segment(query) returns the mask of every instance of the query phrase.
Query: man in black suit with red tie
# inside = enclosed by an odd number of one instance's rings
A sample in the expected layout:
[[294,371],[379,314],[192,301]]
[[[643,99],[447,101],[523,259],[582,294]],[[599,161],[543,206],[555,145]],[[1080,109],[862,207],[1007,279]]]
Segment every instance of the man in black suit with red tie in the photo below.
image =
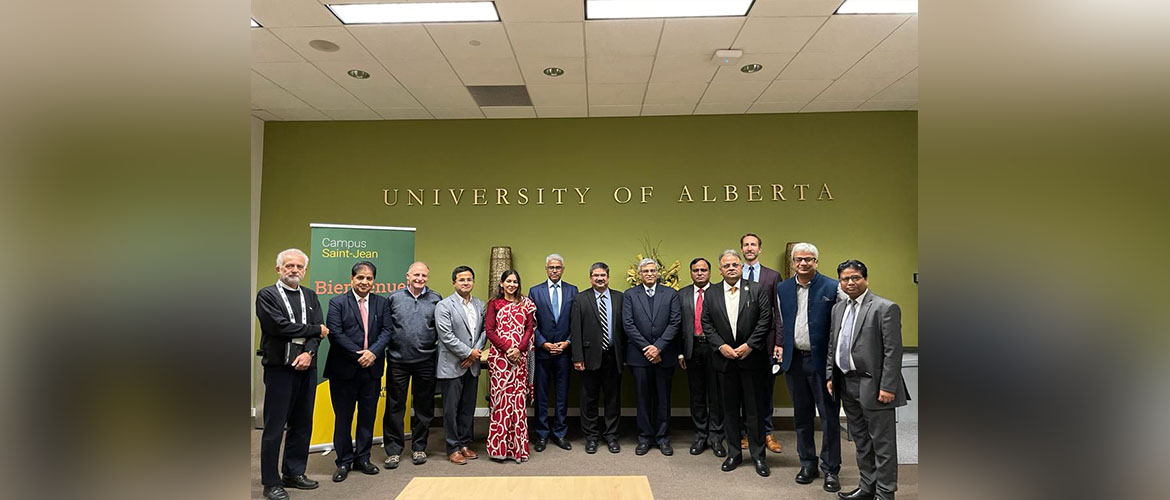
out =
[[691,455],[700,455],[709,444],[716,457],[725,457],[722,391],[720,379],[712,363],[712,358],[721,355],[711,347],[708,335],[702,329],[700,320],[705,293],[711,288],[709,280],[711,266],[708,260],[698,256],[690,262],[691,284],[681,289],[678,293],[683,319],[680,325],[682,351],[679,355],[679,366],[686,372],[690,396],[690,411],[695,430],[695,439],[690,449]]
[[[369,475],[377,474],[380,470],[370,462],[370,456],[377,404],[380,393],[385,351],[390,335],[389,325],[383,320],[390,315],[388,299],[371,292],[376,274],[376,267],[372,262],[364,261],[354,265],[351,270],[351,290],[330,299],[326,325],[330,330],[329,336],[330,346],[323,375],[330,380],[330,394],[335,417],[333,436],[337,468],[332,478],[335,483],[345,480],[349,471],[355,469]],[[356,403],[357,409],[356,454],[350,433]]]

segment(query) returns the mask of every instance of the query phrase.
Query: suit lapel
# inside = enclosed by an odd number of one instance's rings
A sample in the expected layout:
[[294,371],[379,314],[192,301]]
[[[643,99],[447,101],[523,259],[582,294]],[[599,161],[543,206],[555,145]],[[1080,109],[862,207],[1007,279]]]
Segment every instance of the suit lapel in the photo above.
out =
[[359,336],[357,340],[362,340],[363,336],[367,334],[363,329],[363,324],[359,305],[355,296],[352,292],[346,292],[348,306],[358,327]]
[[872,305],[873,297],[872,292],[866,294],[859,307],[854,319],[851,338],[851,353],[855,351],[858,344],[858,336],[863,322]]

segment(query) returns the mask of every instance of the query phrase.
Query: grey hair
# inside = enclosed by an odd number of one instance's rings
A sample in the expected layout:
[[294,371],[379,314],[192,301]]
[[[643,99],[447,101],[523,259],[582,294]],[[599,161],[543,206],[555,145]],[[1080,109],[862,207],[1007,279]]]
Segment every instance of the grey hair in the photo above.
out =
[[559,261],[563,264],[565,262],[564,258],[560,255],[556,253],[551,253],[553,254],[549,254],[546,258],[546,267],[552,260],[556,260]]
[[277,267],[281,266],[286,255],[291,254],[296,254],[304,258],[305,262],[305,266],[308,267],[309,262],[309,258],[307,254],[300,250],[296,248],[289,248],[278,253],[276,260]]
[[818,250],[816,246],[810,243],[804,242],[799,242],[794,245],[790,254],[794,255],[798,252],[805,252],[813,254],[815,259],[819,260],[819,254]]
[[644,258],[637,264],[637,269],[640,271],[645,265],[650,264],[655,264],[657,270],[657,261],[652,258]]
[[721,262],[723,257],[727,255],[731,255],[736,257],[738,261],[742,264],[743,263],[743,259],[739,251],[732,249],[725,249],[720,255],[718,260]]

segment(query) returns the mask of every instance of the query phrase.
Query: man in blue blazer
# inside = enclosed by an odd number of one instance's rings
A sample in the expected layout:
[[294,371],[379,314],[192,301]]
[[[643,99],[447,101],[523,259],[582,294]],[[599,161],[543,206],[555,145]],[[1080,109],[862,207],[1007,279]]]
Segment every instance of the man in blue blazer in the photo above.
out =
[[838,295],[838,281],[817,272],[819,250],[810,243],[802,242],[792,246],[791,259],[795,275],[777,286],[782,326],[775,340],[774,358],[780,360],[793,403],[798,455],[801,467],[794,480],[800,484],[810,484],[819,474],[814,434],[816,413],[820,413],[822,426],[822,447],[820,457],[820,469],[825,475],[823,490],[834,492],[841,490],[838,476],[841,466],[840,443],[839,401],[826,391],[825,364],[828,349],[831,314]]
[[[334,434],[335,463],[337,468],[332,478],[334,482],[344,481],[353,468],[370,475],[380,472],[370,460],[374,422],[381,385],[385,349],[390,337],[390,326],[383,321],[389,316],[389,300],[371,292],[376,274],[375,264],[363,260],[351,268],[351,290],[330,299],[326,325],[329,329],[330,346],[323,375],[330,380],[330,396],[335,415]],[[353,445],[350,430],[357,403],[356,452]]]
[[[545,449],[551,433],[551,440],[562,449],[569,450],[573,447],[565,438],[566,434],[567,398],[570,363],[569,345],[571,304],[578,290],[574,285],[561,281],[564,270],[564,258],[555,253],[546,257],[546,272],[548,280],[530,288],[528,296],[536,305],[535,351],[536,355],[534,375],[534,418],[532,429],[535,435],[534,450],[540,452]],[[551,422],[548,416],[548,394],[550,379],[555,391],[555,412]]]
[[680,300],[675,290],[667,286],[658,286],[658,267],[655,259],[645,258],[638,263],[638,272],[642,283],[624,292],[622,311],[623,326],[627,339],[625,361],[631,369],[637,401],[638,444],[635,450],[636,455],[645,455],[651,446],[657,446],[666,457],[674,454],[669,440],[670,396],[671,379],[680,349],[675,339],[682,319]]

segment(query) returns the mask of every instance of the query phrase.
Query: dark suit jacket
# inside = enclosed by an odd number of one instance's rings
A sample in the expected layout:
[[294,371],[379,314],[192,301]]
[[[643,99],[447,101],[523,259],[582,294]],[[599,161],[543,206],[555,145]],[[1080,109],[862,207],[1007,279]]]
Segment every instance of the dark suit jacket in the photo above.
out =
[[536,305],[535,349],[537,358],[550,358],[555,357],[540,346],[546,342],[554,343],[569,340],[569,326],[572,300],[578,291],[577,287],[561,280],[561,288],[560,303],[554,306],[560,309],[559,320],[554,319],[553,306],[550,302],[548,286],[548,280],[530,288],[528,296]]
[[[740,334],[739,340],[734,339],[725,302],[723,282],[709,287],[704,295],[704,302],[701,320],[701,325],[714,350],[719,350],[722,345],[726,344],[734,348],[746,343],[752,348],[752,352],[743,360],[731,360],[718,353],[713,358],[713,365],[717,371],[724,372],[731,370],[768,370],[771,353],[763,351],[766,345],[766,337],[770,334],[773,324],[770,307],[767,303],[766,292],[756,283],[751,283],[746,291],[739,292],[739,305],[737,330]],[[740,286],[745,280],[740,280]]]
[[[677,291],[667,286],[660,284],[655,287],[655,295],[652,309],[643,285],[638,285],[625,291],[621,312],[623,325],[628,342],[626,348],[626,363],[630,366],[654,366],[669,367],[677,364],[677,356],[680,350],[679,343],[675,341],[682,316]],[[656,365],[645,358],[642,349],[649,345],[654,345],[660,352],[661,362]]]
[[[365,334],[363,330],[360,310],[353,291],[330,298],[326,324],[330,331],[328,337],[330,344],[323,375],[330,379],[353,379],[362,368],[357,362]],[[390,339],[389,302],[387,298],[371,292],[367,295],[369,322],[368,348],[376,357],[374,363],[365,369],[376,379],[380,379],[383,372],[386,347]]]
[[[685,359],[690,360],[693,354],[695,309],[694,305],[695,285],[691,284],[681,289],[678,293],[682,317],[680,324],[680,343],[681,353]],[[713,286],[709,285],[708,292]]]
[[[832,308],[837,299],[838,281],[817,272],[809,283],[807,316],[812,360],[818,365],[827,355]],[[794,355],[794,335],[797,307],[797,291],[796,276],[784,281],[778,286],[779,306],[781,325],[779,338],[773,341],[783,347],[782,370],[788,371]],[[823,369],[823,366],[816,366],[815,369]]]
[[766,340],[766,349],[770,357],[775,345],[775,341],[782,333],[783,326],[780,319],[779,310],[779,304],[777,296],[777,290],[780,280],[780,276],[779,272],[760,264],[760,275],[758,281],[758,286],[762,288],[761,293],[766,293],[769,297],[769,301],[771,305],[772,319],[773,324],[770,326],[770,330]]
[[[307,324],[291,323],[283,301],[275,284],[263,288],[258,291],[256,302],[256,313],[261,329],[260,349],[263,353],[262,366],[287,366],[283,362],[286,347],[292,339],[305,338],[305,350],[312,353],[312,362],[310,369],[315,370],[318,349],[320,342],[320,325],[324,324],[318,297],[311,289],[300,285],[299,289],[305,299]],[[299,308],[299,300],[289,296],[290,304],[294,309]]]
[[[601,341],[603,333],[596,300],[596,292],[591,288],[576,294],[571,304],[570,329],[570,351],[573,363],[584,362],[585,370],[596,370],[602,367],[602,358]],[[620,312],[623,306],[623,294],[612,289],[610,291],[612,324],[608,326],[611,333],[611,348],[617,356],[617,369],[620,375],[624,361],[624,338]]]
[[[862,374],[860,389],[860,403],[863,408],[870,410],[890,409],[905,405],[908,398],[901,372],[902,352],[900,309],[898,305],[887,299],[877,296],[871,291],[864,296],[856,315],[851,352],[856,371]],[[838,336],[848,302],[842,298],[833,307],[826,367],[826,376],[833,380],[834,395],[839,398],[844,386],[843,374],[837,366],[836,355]],[[896,394],[892,403],[882,404],[877,398],[879,389]]]

